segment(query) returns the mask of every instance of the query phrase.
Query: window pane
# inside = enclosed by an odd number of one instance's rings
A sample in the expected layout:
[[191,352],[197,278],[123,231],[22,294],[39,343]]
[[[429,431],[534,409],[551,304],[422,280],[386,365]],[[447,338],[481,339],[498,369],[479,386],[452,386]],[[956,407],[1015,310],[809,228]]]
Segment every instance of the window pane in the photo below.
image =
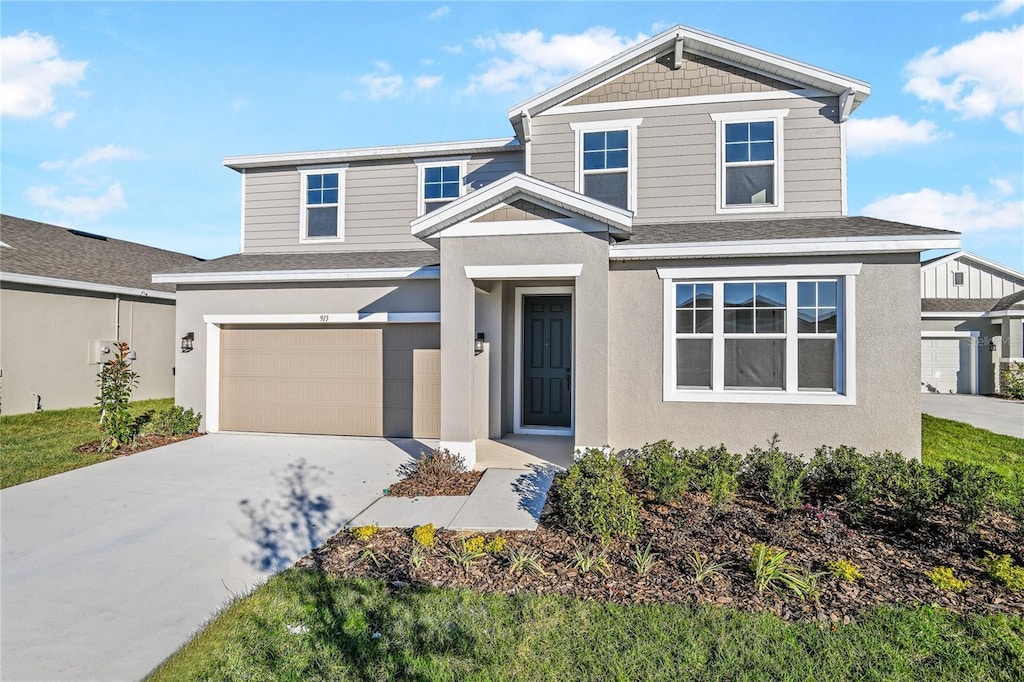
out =
[[424,174],[425,182],[429,183],[434,182],[440,182],[442,178],[442,169],[439,167],[429,167],[424,169]]
[[309,208],[307,214],[307,237],[337,237],[337,229],[338,207],[330,207],[328,208]]
[[692,306],[694,299],[694,285],[690,284],[676,284],[676,307],[685,307]]
[[754,333],[753,320],[753,309],[730,309],[728,308],[724,310],[724,333]]
[[445,201],[429,201],[424,203],[424,209],[425,213],[429,213],[441,207],[445,206],[449,202]]
[[608,151],[606,157],[606,168],[628,168],[628,152],[624,150],[618,151]]
[[799,359],[798,364],[798,388],[821,389],[828,389],[835,390],[835,341],[831,339],[799,339],[798,344]]
[[816,306],[816,282],[798,282],[798,307],[812,307]]
[[756,333],[785,333],[785,309],[758,309],[756,312]]
[[334,173],[326,174],[322,175],[323,181],[322,187],[326,189],[337,189],[339,185],[338,184],[338,174]]
[[459,186],[458,182],[445,182],[441,184],[441,195],[445,198],[457,198],[459,195]]
[[756,306],[785,307],[786,303],[786,282],[766,282],[766,283],[756,283]]
[[605,133],[601,132],[589,132],[583,134],[583,147],[584,151],[601,150],[605,150]]
[[753,284],[749,283],[726,283],[724,286],[724,303],[726,307],[747,306],[751,306],[753,301]]
[[817,309],[813,308],[798,308],[798,332],[803,333],[816,333],[816,323]]
[[774,143],[768,142],[762,142],[758,143],[754,143],[750,145],[750,161],[768,161],[774,159]]
[[710,309],[713,305],[713,288],[711,284],[700,284],[695,285],[696,297],[696,307],[701,308],[706,308]]
[[837,281],[817,282],[818,290],[818,300],[817,305],[824,307],[837,307]]
[[434,199],[441,198],[442,186],[439,182],[437,183],[429,183],[424,185],[424,197],[427,199]]
[[725,124],[726,143],[733,142],[745,142],[749,140],[749,124],[743,123]]
[[621,208],[627,208],[628,199],[627,182],[627,173],[606,173],[585,176],[584,194],[590,197]]
[[837,311],[833,308],[823,308],[818,310],[818,333],[837,333]]
[[317,189],[318,190],[309,190],[307,193],[307,204],[312,205],[321,203],[321,190]]
[[749,161],[749,146],[746,142],[741,143],[727,144],[726,147],[726,162],[744,162]]
[[608,131],[606,134],[606,145],[607,149],[612,149],[623,150],[628,148],[628,132],[625,130],[620,130],[616,131]]
[[695,331],[698,333],[713,333],[713,311],[709,309],[697,309],[695,312]]
[[785,376],[785,339],[725,339],[725,386],[731,388],[783,388]]
[[322,175],[317,174],[307,176],[308,188],[309,190],[318,189],[322,188]]
[[692,334],[694,330],[694,311],[691,309],[676,310],[676,333],[681,334]]
[[771,164],[766,166],[740,167],[731,167],[726,169],[726,205],[774,204],[774,195],[773,178],[774,168]]
[[448,182],[459,180],[459,166],[446,166],[442,168],[442,180]]
[[749,124],[749,133],[751,141],[774,141],[774,123],[770,121],[766,122],[758,122]]
[[598,151],[594,152],[585,152],[583,160],[584,162],[584,170],[588,170],[603,169],[605,166],[605,153],[602,151]]
[[708,339],[678,339],[677,343],[677,387],[696,387],[711,388],[712,361],[712,341]]
[[322,192],[322,201],[319,203],[330,204],[334,204],[338,203],[338,189],[323,189]]

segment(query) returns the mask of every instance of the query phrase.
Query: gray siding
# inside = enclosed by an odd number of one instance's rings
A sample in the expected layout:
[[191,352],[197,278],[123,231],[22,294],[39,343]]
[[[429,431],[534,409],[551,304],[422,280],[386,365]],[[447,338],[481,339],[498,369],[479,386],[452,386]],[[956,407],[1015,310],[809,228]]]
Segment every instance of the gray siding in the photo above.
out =
[[[927,269],[922,269],[921,278],[921,298],[978,299],[999,299],[1019,291],[1024,287],[1021,281],[991,269],[966,257],[960,257]],[[964,284],[960,286],[953,286],[953,272],[964,272]]]
[[[345,173],[345,210],[344,243],[299,243],[300,179],[297,167],[269,169],[250,169],[242,177],[245,198],[244,215],[244,251],[248,253],[272,253],[314,251],[324,252],[428,249],[433,248],[411,235],[409,223],[416,217],[418,181],[417,167],[412,159],[350,163]],[[521,151],[491,156],[472,156],[468,164],[466,182],[470,188],[477,189],[513,172],[524,170]]]
[[785,216],[842,216],[840,127],[836,121],[836,98],[812,99],[797,97],[787,99],[715,104],[651,107],[623,110],[582,113],[562,113],[538,116],[532,122],[531,171],[534,176],[569,189],[575,189],[575,136],[568,124],[575,122],[643,118],[638,131],[638,200],[635,220],[637,224],[699,219],[703,220],[780,217],[779,213],[717,215],[715,204],[715,125],[709,114],[740,111],[790,109],[784,121],[784,188]]

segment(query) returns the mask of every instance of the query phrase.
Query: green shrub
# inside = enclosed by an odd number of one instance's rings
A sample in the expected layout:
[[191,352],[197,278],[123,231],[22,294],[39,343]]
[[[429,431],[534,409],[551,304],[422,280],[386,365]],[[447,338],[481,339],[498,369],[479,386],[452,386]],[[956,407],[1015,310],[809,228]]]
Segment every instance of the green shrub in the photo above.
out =
[[751,548],[751,557],[750,568],[754,575],[755,587],[761,592],[768,588],[775,590],[785,587],[793,591],[801,600],[811,596],[816,600],[819,595],[817,583],[818,574],[813,574],[809,570],[801,571],[796,567],[787,563],[788,552],[757,542]]
[[986,557],[979,562],[993,580],[1006,586],[1011,592],[1024,592],[1024,567],[1015,565],[1010,555],[996,555],[991,552],[986,552]]
[[415,545],[429,548],[434,546],[436,542],[436,531],[435,526],[431,523],[418,526],[413,529],[412,535]]
[[748,492],[758,495],[781,511],[796,509],[802,504],[804,497],[803,485],[807,470],[805,464],[798,456],[779,450],[777,433],[770,439],[767,450],[754,446],[743,460],[740,472],[740,482]]
[[362,542],[366,542],[373,538],[377,533],[379,529],[376,525],[366,525],[362,526],[349,528],[350,535],[355,539]]
[[958,579],[952,569],[948,567],[936,567],[924,573],[932,585],[943,591],[957,592],[958,593],[966,590],[972,585],[971,581]]
[[1006,484],[1003,498],[1001,504],[1007,514],[1014,518],[1021,530],[1024,530],[1024,475],[1020,472],[1014,472],[1014,476]]
[[826,562],[826,566],[832,574],[841,580],[852,582],[862,578],[863,575],[858,566],[846,559],[838,559],[838,560]]
[[989,469],[975,464],[969,464],[946,459],[942,468],[945,501],[958,512],[967,530],[973,531],[986,513],[994,504],[1003,487],[1003,479]]
[[894,505],[897,524],[905,527],[916,527],[921,525],[943,495],[944,487],[941,473],[935,469],[913,460],[906,459],[899,453],[887,451],[873,456],[877,459],[877,469],[874,483],[875,495],[886,500]]
[[202,414],[195,412],[190,408],[186,410],[180,406],[174,405],[160,412],[153,421],[152,431],[163,436],[182,436],[194,433],[198,431],[202,418]]
[[692,450],[681,449],[677,455],[683,465],[695,472],[692,484],[695,489],[710,493],[711,504],[717,508],[732,502],[738,488],[738,478],[742,457],[728,452],[724,445],[708,448],[702,447]]
[[861,454],[854,448],[846,446],[831,447],[823,446],[817,449],[807,468],[807,483],[818,497],[843,498],[841,509],[848,522],[859,523],[864,519],[872,504],[874,492],[877,468],[872,457]]
[[1024,363],[1016,362],[1008,364],[1001,370],[1001,392],[1004,397],[1016,400],[1024,400]]
[[129,406],[132,391],[138,384],[139,375],[133,370],[129,357],[130,350],[127,343],[119,342],[114,345],[114,358],[104,363],[96,378],[100,393],[95,402],[101,408],[100,427],[104,434],[102,450],[116,449],[133,441],[138,433],[139,423],[130,413]]
[[687,491],[695,475],[694,471],[685,460],[679,458],[671,441],[662,440],[652,444],[645,444],[629,467],[634,479],[651,491],[659,502],[668,503],[679,501]]
[[623,464],[599,449],[589,449],[561,475],[554,480],[551,490],[551,502],[562,524],[570,531],[592,537],[596,537],[607,543],[615,536],[622,536],[633,539],[639,531],[639,518],[640,502],[626,487]]

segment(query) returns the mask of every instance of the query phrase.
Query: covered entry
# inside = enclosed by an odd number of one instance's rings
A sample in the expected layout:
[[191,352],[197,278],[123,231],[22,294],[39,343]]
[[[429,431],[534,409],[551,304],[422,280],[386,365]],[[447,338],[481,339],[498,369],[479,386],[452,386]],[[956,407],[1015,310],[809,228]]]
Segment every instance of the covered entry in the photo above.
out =
[[367,436],[437,438],[440,430],[440,372],[439,329],[437,324],[389,324],[381,325],[319,326],[224,326],[220,333],[220,430]]

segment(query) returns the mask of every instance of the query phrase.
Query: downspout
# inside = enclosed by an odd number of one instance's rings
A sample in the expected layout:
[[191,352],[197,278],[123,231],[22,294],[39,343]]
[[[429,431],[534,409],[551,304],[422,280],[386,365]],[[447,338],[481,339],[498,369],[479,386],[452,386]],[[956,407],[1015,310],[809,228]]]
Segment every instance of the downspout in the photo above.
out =
[[531,124],[531,118],[529,112],[524,108],[520,113],[523,132],[524,148],[524,174],[531,177],[532,166],[531,159],[531,139],[532,135]]
[[116,342],[120,341],[120,298],[119,294],[115,294],[115,328],[114,341]]

